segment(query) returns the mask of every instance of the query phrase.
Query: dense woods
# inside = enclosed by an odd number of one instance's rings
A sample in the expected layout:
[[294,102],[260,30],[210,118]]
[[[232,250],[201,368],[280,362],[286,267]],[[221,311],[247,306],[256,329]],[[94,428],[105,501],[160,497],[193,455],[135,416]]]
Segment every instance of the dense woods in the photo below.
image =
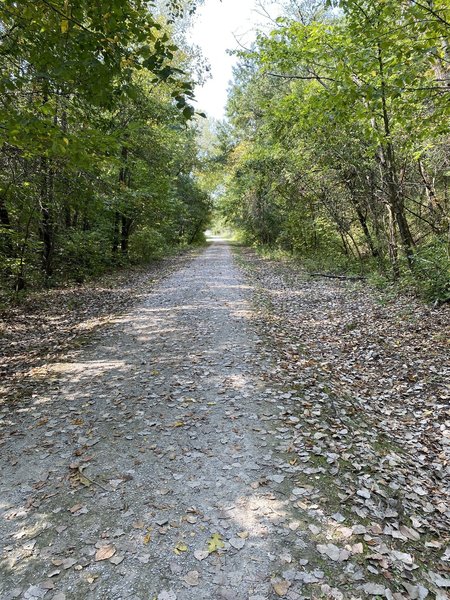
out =
[[193,105],[196,84],[202,81],[204,66],[184,24],[194,5],[176,3],[157,8],[139,0],[89,2],[81,0],[3,2],[0,9],[0,45],[3,70],[0,85],[0,264],[2,288],[9,293],[70,280],[80,281],[131,261],[146,261],[172,249],[201,240],[210,216],[212,197],[219,215],[249,243],[294,254],[315,272],[373,274],[378,282],[395,281],[417,289],[427,300],[449,301],[449,219],[450,9],[447,0],[307,0],[286,3],[270,32],[259,33],[251,48],[239,51],[225,119],[211,135],[205,148]]
[[241,51],[228,103],[229,125],[221,130],[219,160],[227,164],[225,190],[220,199],[221,212],[252,242],[293,252],[316,268],[333,271],[369,270],[416,287],[429,299],[443,301],[450,299],[449,266],[449,177],[450,55],[448,45],[450,30],[450,7],[447,0],[342,0],[338,3],[311,1],[289,4],[285,17],[277,19],[270,34],[260,34],[253,48]]
[[171,5],[164,16],[141,0],[90,2],[86,0],[4,1],[0,8],[0,46],[2,69],[0,84],[0,266],[3,290],[9,291],[54,284],[70,278],[79,281],[127,261],[146,260],[172,247],[190,243],[201,237],[209,209],[208,198],[197,185],[194,172],[198,165],[194,127],[189,124],[195,114],[191,104],[194,82],[200,68],[180,32],[173,33],[174,21],[185,10],[177,4]]

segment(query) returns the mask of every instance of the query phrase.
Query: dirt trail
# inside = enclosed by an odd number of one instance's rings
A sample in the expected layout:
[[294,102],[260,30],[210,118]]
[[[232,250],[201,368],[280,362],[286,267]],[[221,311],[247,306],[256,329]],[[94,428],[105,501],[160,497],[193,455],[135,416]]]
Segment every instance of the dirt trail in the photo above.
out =
[[[259,336],[253,322],[251,286],[232,261],[228,245],[217,241],[191,262],[159,283],[147,297],[112,326],[95,336],[88,346],[70,353],[63,362],[49,365],[32,398],[2,416],[4,437],[0,461],[0,536],[3,548],[0,570],[0,598],[180,600],[266,600],[274,598],[354,598],[378,595],[390,598],[426,597],[422,590],[403,596],[378,573],[363,571],[360,558],[370,540],[367,518],[349,523],[343,514],[326,515],[319,504],[321,468],[312,468],[305,453],[293,459],[292,447],[303,425],[291,407],[301,400],[300,391],[269,381],[272,364],[269,348]],[[414,570],[410,568],[409,585],[415,586]]]

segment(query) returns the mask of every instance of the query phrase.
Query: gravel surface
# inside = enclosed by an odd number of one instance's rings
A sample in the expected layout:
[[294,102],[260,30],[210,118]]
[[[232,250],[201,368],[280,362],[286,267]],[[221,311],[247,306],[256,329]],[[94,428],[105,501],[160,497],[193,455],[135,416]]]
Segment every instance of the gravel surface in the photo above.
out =
[[[409,593],[378,571],[362,570],[362,554],[376,545],[367,517],[349,523],[347,514],[327,514],[320,504],[323,467],[311,466],[309,444],[296,449],[304,424],[291,408],[300,404],[303,392],[272,377],[279,372],[267,334],[256,323],[252,285],[233,262],[228,245],[217,240],[196,258],[158,283],[138,304],[119,317],[114,324],[93,334],[89,343],[35,373],[35,393],[2,411],[0,533],[3,548],[0,566],[0,598],[185,600],[253,600],[317,598],[425,598],[429,591],[415,581],[413,559],[398,551],[395,557],[408,571]],[[446,579],[435,573],[435,597],[445,598]],[[322,430],[312,443],[318,445],[326,435]],[[362,503],[373,492],[362,487]],[[390,555],[385,551],[379,560],[388,561]],[[327,483],[332,496],[333,477]]]
[[[1,598],[19,597],[88,598],[228,598],[269,597],[270,578],[285,543],[286,508],[276,490],[282,478],[272,460],[272,450],[263,421],[265,403],[262,399],[264,360],[256,360],[258,339],[249,328],[248,290],[231,260],[227,245],[216,243],[186,267],[164,280],[146,299],[85,348],[46,368],[45,381],[29,403],[4,418],[9,435],[2,448],[2,505],[1,538],[5,544],[0,582]],[[260,488],[260,478],[265,477],[270,485]],[[292,549],[303,547],[299,536]]]

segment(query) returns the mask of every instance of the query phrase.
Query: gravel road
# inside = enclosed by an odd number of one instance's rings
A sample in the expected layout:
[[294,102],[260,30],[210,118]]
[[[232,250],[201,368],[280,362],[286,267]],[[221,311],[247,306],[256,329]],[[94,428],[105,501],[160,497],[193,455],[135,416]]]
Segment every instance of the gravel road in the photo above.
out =
[[[373,305],[372,290],[342,283],[316,282],[256,258],[250,251],[240,252],[238,268],[226,243],[218,240],[168,273],[149,290],[145,283],[136,286],[134,307],[91,335],[87,344],[24,374],[35,390],[30,397],[17,398],[0,407],[0,545],[0,599],[93,600],[273,600],[386,598],[392,600],[447,598],[450,551],[444,535],[448,507],[445,503],[446,425],[429,422],[430,406],[444,410],[439,361],[441,313],[436,309],[426,317],[435,327],[432,352],[420,334],[419,307],[410,314],[412,332],[408,334],[405,307],[394,311]],[[390,406],[389,382],[399,380],[406,398],[415,398],[421,449],[430,440],[431,467],[424,456],[412,455],[418,443],[414,436],[399,439],[406,416],[403,400]],[[407,346],[415,341],[416,377],[400,379],[406,364],[398,356],[397,330]],[[370,358],[375,352],[383,358],[390,381],[382,381]],[[440,448],[438,458],[431,457],[433,447]]]
[[[188,265],[167,278],[115,325],[98,335],[90,345],[47,368],[32,401],[5,419],[9,435],[2,448],[1,538],[4,543],[0,588],[2,598],[61,598],[218,599],[270,598],[278,581],[270,579],[304,547],[303,539],[287,526],[290,512],[281,489],[286,475],[279,470],[266,424],[272,419],[277,394],[263,385],[267,359],[257,350],[260,342],[252,328],[248,286],[234,265],[227,244],[216,242]],[[287,536],[292,538],[287,552]]]

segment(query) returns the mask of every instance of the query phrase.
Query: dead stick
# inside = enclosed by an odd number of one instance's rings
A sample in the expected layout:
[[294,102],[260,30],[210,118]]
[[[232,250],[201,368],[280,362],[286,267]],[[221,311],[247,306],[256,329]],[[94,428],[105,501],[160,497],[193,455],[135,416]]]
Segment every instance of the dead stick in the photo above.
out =
[[82,477],[83,477],[93,484],[96,485],[105,491],[109,492],[113,490],[108,489],[98,482],[92,479],[85,474],[84,471],[85,466],[80,466],[79,468],[78,466],[78,471]]
[[364,280],[367,278],[363,276],[347,276],[331,274],[321,273],[308,273],[308,275],[313,276],[329,278],[334,278],[342,280],[348,280],[353,281]]

